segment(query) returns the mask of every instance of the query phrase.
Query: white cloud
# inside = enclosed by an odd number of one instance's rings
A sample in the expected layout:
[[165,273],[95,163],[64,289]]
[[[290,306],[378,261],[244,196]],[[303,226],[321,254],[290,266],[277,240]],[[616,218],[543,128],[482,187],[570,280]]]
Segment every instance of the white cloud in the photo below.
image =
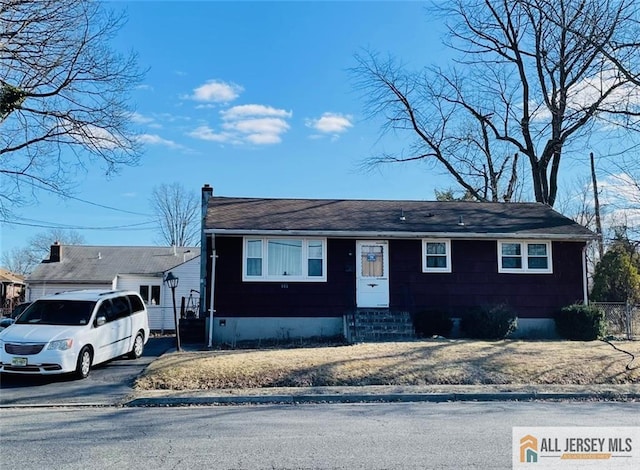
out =
[[222,131],[216,132],[208,126],[200,126],[188,134],[192,137],[209,141],[224,143],[231,143],[237,145],[245,143],[255,145],[268,145],[280,143],[283,135],[291,128],[287,120],[292,116],[292,112],[268,106],[256,104],[248,104],[232,107],[220,112],[222,120]]
[[138,136],[138,141],[144,144],[153,145],[160,145],[175,149],[183,148],[182,146],[171,140],[165,139],[155,134],[143,134]]
[[190,136],[202,140],[224,143],[228,143],[233,141],[233,135],[229,133],[225,132],[217,133],[214,130],[207,126],[200,126],[187,134]]
[[600,195],[600,204],[603,212],[606,216],[609,226],[623,224],[629,227],[637,227],[640,223],[640,188],[638,184],[631,175],[621,173],[609,175],[598,183],[598,187]]
[[[577,83],[571,90],[569,101],[569,105],[575,108],[579,107],[586,108],[601,97],[604,92],[616,86],[621,83],[621,79],[616,71],[609,71]],[[640,104],[640,95],[636,87],[632,85],[626,84],[616,88],[607,98],[604,103],[612,108],[619,107],[619,103],[627,101],[632,105],[636,105]]]
[[280,143],[282,140],[278,134],[262,133],[257,133],[253,134],[248,134],[245,139],[252,144],[261,145],[266,145]]
[[226,129],[235,130],[244,133],[263,133],[278,134],[289,129],[287,122],[279,118],[253,118],[251,119],[239,120],[231,122],[227,122],[222,125]]
[[271,116],[285,118],[289,118],[292,116],[292,112],[267,106],[255,104],[249,104],[236,106],[222,111],[220,113],[223,119],[227,120],[238,119],[245,117],[256,116]]
[[[614,69],[608,71],[604,71],[595,76],[584,79],[578,82],[568,90],[567,103],[567,110],[577,112],[588,109],[594,103],[607,91],[617,86],[600,105],[600,109],[607,110],[621,110],[626,106],[630,109],[637,109],[640,105],[640,92],[637,87],[629,84],[619,85],[622,79]],[[540,105],[532,101],[529,106],[535,110],[532,114],[533,120],[551,120],[551,113],[546,106]]]
[[190,99],[201,102],[227,103],[236,99],[243,90],[243,87],[233,83],[228,83],[217,80],[209,80],[208,82],[194,89]]
[[599,189],[603,192],[602,203],[606,204],[610,204],[627,207],[640,204],[640,189],[639,185],[630,175],[623,173],[612,174],[599,183]]
[[323,134],[331,135],[335,137],[339,134],[346,132],[349,128],[353,127],[352,121],[353,117],[350,115],[345,115],[338,113],[325,112],[320,118],[306,120],[306,125],[311,128]]
[[139,124],[149,124],[154,122],[154,119],[150,117],[146,116],[143,115],[137,112],[133,112],[130,117],[132,122]]
[[86,146],[96,149],[114,149],[128,145],[121,140],[118,136],[112,133],[107,129],[91,124],[68,120],[61,118],[62,122],[61,125],[65,130],[69,136]]
[[269,144],[280,143],[281,139],[280,135],[286,132],[289,128],[288,123],[283,119],[266,117],[264,118],[256,118],[233,121],[234,122],[226,122],[222,125],[225,129],[233,131],[239,134],[248,141],[254,144]]

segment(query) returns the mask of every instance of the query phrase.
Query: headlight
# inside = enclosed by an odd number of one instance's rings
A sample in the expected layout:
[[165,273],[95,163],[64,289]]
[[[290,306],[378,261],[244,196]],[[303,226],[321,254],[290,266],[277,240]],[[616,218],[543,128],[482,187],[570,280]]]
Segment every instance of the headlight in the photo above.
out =
[[73,339],[65,339],[63,340],[58,340],[50,342],[47,348],[49,350],[66,350],[71,348],[73,343]]

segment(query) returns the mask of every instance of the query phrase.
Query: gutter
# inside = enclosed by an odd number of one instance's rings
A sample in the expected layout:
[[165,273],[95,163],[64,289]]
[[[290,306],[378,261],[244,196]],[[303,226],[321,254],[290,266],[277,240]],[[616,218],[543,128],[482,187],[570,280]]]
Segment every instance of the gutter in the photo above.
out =
[[389,232],[381,231],[343,231],[321,230],[265,230],[243,229],[205,229],[204,232],[208,234],[239,236],[253,235],[260,236],[313,236],[335,238],[344,238],[391,239],[395,238],[410,239],[435,238],[445,238],[463,240],[481,240],[514,239],[568,241],[591,241],[597,239],[596,235],[583,234],[577,235],[538,233],[511,232],[473,233],[445,232],[425,232],[393,231]]

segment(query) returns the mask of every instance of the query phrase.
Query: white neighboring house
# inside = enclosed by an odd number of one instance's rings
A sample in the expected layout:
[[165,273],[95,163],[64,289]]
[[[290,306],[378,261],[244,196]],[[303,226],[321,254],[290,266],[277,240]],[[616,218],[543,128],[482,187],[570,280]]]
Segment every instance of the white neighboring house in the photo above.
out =
[[44,296],[60,292],[87,289],[97,289],[132,290],[140,293],[148,307],[150,329],[156,331],[175,330],[171,292],[163,280],[169,272],[180,279],[176,291],[176,310],[180,313],[181,298],[185,296],[185,304],[191,292],[193,299],[198,299],[200,264],[200,247],[157,247],[61,245],[56,243],[51,246],[49,258],[41,262],[26,279],[26,301],[33,301]]

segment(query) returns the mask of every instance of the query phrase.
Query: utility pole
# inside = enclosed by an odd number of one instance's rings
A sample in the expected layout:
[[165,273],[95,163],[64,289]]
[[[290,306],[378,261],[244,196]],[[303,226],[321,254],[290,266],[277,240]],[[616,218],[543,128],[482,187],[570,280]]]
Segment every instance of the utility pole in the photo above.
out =
[[596,232],[598,236],[598,249],[599,259],[602,259],[604,252],[604,245],[601,221],[600,212],[599,198],[596,173],[595,169],[594,156],[593,151],[590,154],[591,173],[594,196],[595,219],[596,221]]

